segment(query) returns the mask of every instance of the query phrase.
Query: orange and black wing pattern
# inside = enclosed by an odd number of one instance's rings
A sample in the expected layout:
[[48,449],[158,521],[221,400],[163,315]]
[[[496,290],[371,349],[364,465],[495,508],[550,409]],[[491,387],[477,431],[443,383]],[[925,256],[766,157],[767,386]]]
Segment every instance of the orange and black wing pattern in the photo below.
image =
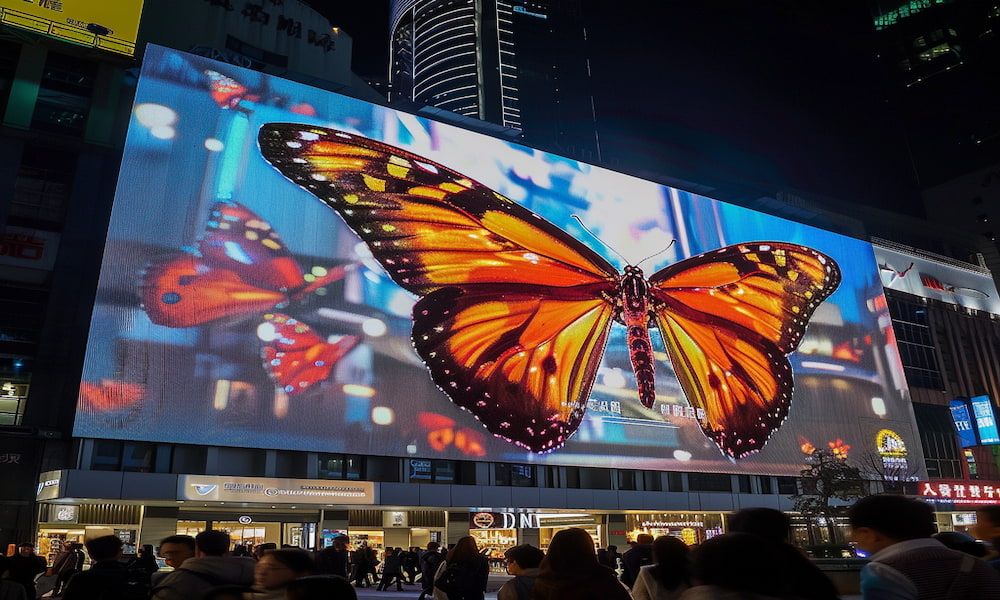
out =
[[296,124],[266,124],[258,134],[262,154],[279,172],[332,207],[366,244],[395,283],[421,297],[413,310],[413,342],[437,385],[459,406],[473,413],[494,434],[537,453],[560,448],[580,424],[616,309],[612,301],[618,281],[617,270],[592,250],[536,214],[467,177],[415,154],[363,137],[325,128]]
[[814,310],[838,287],[841,277],[837,264],[829,257],[808,247],[780,242],[751,242],[729,246],[675,263],[649,278],[654,317],[664,339],[674,370],[690,403],[706,412],[700,427],[729,457],[740,458],[759,451],[787,416],[793,389],[792,370],[786,356],[798,346]]

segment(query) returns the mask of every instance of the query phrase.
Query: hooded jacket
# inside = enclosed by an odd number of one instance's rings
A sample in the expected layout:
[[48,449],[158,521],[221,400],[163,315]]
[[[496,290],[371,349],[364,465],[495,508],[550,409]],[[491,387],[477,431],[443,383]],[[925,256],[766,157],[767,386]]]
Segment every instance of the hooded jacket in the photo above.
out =
[[208,589],[222,585],[241,585],[249,587],[253,584],[255,562],[252,558],[225,556],[206,556],[187,559],[181,566],[162,579],[161,583],[154,588],[151,600],[189,600],[200,597]]

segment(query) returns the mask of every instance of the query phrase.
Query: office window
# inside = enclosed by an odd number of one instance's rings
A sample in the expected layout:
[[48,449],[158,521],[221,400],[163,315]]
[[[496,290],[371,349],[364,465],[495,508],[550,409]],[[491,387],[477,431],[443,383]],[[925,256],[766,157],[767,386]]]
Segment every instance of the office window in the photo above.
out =
[[364,479],[364,463],[362,457],[354,455],[332,454],[319,454],[319,460],[318,477],[326,479],[359,480]]
[[777,478],[778,494],[783,495],[793,495],[798,493],[797,477],[780,476]]
[[494,468],[496,485],[518,487],[534,487],[537,485],[536,472],[536,467],[529,465],[525,465],[502,463],[496,463]]
[[769,476],[758,476],[758,480],[760,489],[760,493],[765,494],[773,494],[772,478]]
[[32,129],[68,135],[81,136],[84,130],[90,105],[97,65],[93,63],[53,52],[49,52],[39,86],[38,97],[32,119]]
[[732,477],[728,474],[706,473],[689,473],[688,476],[689,491],[712,492],[732,492]]
[[636,490],[636,472],[628,470],[617,470],[617,485],[619,490]]

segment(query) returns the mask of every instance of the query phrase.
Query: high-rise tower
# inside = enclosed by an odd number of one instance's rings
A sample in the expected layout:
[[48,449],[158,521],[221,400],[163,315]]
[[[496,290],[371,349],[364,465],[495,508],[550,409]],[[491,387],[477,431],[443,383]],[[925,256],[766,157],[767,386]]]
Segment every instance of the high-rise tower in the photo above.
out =
[[596,159],[597,145],[591,97],[586,32],[580,14],[580,0],[541,3],[527,0],[394,0],[391,11],[390,100],[406,99],[522,131],[525,139],[580,158]]

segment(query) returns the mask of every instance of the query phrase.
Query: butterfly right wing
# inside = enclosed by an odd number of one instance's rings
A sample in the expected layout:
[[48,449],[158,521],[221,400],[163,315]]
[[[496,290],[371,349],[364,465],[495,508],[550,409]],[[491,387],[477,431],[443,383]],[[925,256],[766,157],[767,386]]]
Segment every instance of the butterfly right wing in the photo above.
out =
[[422,297],[413,309],[413,343],[430,370],[434,382],[458,405],[473,413],[493,434],[539,453],[559,448],[579,425],[603,353],[615,308],[618,273],[606,260],[548,221],[484,186],[427,159],[377,141],[319,127],[291,124],[266,124],[258,137],[262,154],[278,171],[331,206],[370,248],[374,256],[398,285]]

